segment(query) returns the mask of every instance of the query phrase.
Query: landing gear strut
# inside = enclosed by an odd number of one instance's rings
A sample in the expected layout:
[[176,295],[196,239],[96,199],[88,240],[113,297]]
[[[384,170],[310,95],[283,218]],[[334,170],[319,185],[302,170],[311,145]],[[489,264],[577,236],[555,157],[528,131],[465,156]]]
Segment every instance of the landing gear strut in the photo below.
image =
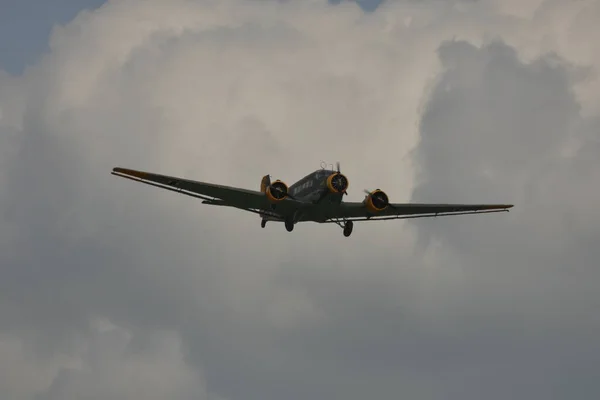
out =
[[345,237],[349,237],[351,235],[353,228],[353,221],[346,221],[343,228],[343,234]]
[[348,238],[351,234],[353,229],[353,221],[351,220],[346,220],[342,223],[343,222],[339,219],[332,219],[332,222],[336,223],[339,226],[343,229],[343,235]]

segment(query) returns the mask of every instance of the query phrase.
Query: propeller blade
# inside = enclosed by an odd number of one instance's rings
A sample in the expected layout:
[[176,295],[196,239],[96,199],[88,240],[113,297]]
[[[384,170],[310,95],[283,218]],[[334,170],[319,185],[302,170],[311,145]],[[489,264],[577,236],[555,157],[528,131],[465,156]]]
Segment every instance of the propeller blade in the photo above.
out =
[[340,163],[338,160],[336,164],[337,164],[337,172],[340,173]]
[[[271,190],[273,190],[273,188],[280,193],[284,193],[283,189],[279,187],[275,187],[271,186]],[[286,195],[289,198],[293,200],[297,200],[297,198],[296,198],[289,193],[289,190]]]
[[[397,208],[393,206],[391,202],[390,203],[388,199],[387,207],[389,207],[393,209],[395,209]],[[371,194],[372,191],[370,191],[366,189],[364,189],[364,194],[365,192],[367,196]],[[381,189],[376,189],[379,190]]]

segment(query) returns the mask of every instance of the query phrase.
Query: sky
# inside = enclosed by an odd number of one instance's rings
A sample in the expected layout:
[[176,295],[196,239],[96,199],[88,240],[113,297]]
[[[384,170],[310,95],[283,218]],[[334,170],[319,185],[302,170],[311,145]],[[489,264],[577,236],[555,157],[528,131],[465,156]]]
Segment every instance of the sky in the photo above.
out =
[[0,68],[12,74],[21,74],[27,66],[35,64],[48,49],[48,39],[51,33],[53,26],[67,23],[83,10],[93,10],[104,4],[105,0],[53,0],[49,1],[31,0],[1,0],[0,5]]
[[[35,64],[44,53],[48,52],[48,39],[54,26],[67,24],[79,13],[85,10],[95,10],[104,4],[106,0],[3,0],[0,4],[2,11],[0,15],[0,68],[12,74],[21,74],[27,66]],[[371,12],[377,9],[382,0],[360,0],[356,3],[366,12]],[[343,0],[331,0],[331,4],[339,4]]]
[[[369,9],[353,2],[248,0],[110,0],[101,7],[75,2],[32,4],[30,25],[3,27],[2,39],[23,37],[24,46],[7,45],[15,59],[2,55],[0,79],[0,398],[26,400],[123,399],[231,400],[408,398],[415,399],[536,399],[597,398],[600,354],[600,249],[600,188],[600,44],[600,2],[591,0],[387,1]],[[281,224],[270,223],[262,230],[257,215],[203,205],[197,200],[109,175],[115,165],[256,190],[267,173],[290,184],[326,162],[339,162],[350,183],[348,201],[362,201],[364,189],[382,188],[394,202],[515,203],[510,213],[357,224],[348,239],[336,225],[300,224],[289,234]],[[13,8],[12,21],[27,10]]]

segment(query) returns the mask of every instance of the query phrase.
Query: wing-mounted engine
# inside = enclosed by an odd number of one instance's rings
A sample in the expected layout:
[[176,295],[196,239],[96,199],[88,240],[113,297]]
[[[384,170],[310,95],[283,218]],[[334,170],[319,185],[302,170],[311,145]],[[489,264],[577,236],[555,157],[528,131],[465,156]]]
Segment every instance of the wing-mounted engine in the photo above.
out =
[[367,195],[364,200],[363,203],[371,213],[377,213],[382,211],[389,206],[389,200],[387,194],[379,189],[377,189],[371,192],[366,191]]
[[277,180],[268,185],[265,190],[265,193],[270,202],[275,203],[283,200],[288,197],[288,187],[283,181]]
[[269,175],[264,175],[261,181],[260,189],[266,196],[271,203],[275,203],[283,200],[289,197],[288,186],[283,182],[277,179],[275,182],[271,182]]
[[327,186],[328,190],[332,193],[344,193],[347,191],[349,184],[348,179],[342,174],[339,171],[328,176],[327,181]]

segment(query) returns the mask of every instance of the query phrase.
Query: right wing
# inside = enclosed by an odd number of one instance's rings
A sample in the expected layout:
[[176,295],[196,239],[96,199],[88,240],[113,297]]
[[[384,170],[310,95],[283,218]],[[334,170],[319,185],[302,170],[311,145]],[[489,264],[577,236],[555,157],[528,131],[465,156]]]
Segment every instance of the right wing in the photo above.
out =
[[390,203],[386,209],[376,213],[370,213],[364,203],[360,202],[342,202],[334,215],[329,216],[331,220],[326,222],[335,222],[334,219],[345,219],[357,221],[364,220],[399,219],[430,217],[446,215],[454,215],[499,212],[506,211],[514,205],[504,204],[438,204],[416,203]]
[[287,198],[277,204],[277,212],[275,213],[271,210],[271,206],[264,193],[257,191],[203,182],[201,182],[169,176],[117,167],[113,169],[111,174],[172,191],[198,198],[203,199],[203,203],[215,205],[229,206],[246,210],[258,213],[265,213],[275,217],[291,212],[303,204],[303,203]]

